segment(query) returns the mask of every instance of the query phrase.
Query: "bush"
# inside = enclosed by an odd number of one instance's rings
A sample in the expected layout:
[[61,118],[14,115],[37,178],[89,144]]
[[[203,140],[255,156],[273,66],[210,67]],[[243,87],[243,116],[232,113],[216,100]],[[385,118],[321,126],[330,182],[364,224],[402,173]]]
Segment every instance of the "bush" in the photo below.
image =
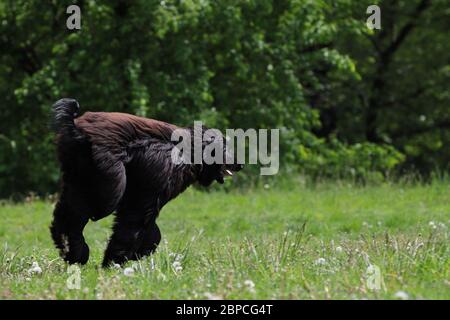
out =
[[302,145],[298,146],[298,162],[302,171],[306,172],[314,177],[337,178],[343,179],[350,178],[358,180],[372,180],[379,181],[387,176],[400,164],[404,161],[405,156],[391,146],[383,145],[378,145],[370,143],[359,143],[352,145],[346,145],[335,139],[327,143],[322,140],[319,144],[309,148]]

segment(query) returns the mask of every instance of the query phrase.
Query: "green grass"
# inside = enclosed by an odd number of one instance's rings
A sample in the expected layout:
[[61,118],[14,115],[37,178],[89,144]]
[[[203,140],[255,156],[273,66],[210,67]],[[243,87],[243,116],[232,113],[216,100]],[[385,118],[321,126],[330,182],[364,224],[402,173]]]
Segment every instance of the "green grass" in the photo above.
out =
[[[36,200],[17,205],[6,203],[0,206],[0,299],[197,299],[214,298],[237,299],[393,299],[399,291],[405,292],[410,299],[450,299],[449,250],[450,204],[450,190],[447,182],[435,182],[429,185],[406,185],[390,184],[360,187],[345,184],[329,183],[307,186],[300,183],[285,186],[238,191],[205,193],[190,189],[163,209],[158,220],[163,236],[163,240],[156,254],[137,263],[128,263],[135,271],[132,276],[124,276],[124,269],[103,270],[99,267],[113,217],[87,225],[85,236],[91,250],[91,256],[87,265],[81,267],[81,289],[69,289],[66,284],[70,275],[52,245],[48,230],[53,205],[49,202]],[[375,291],[367,286],[369,265],[380,267],[381,288]],[[32,262],[37,262],[42,269],[41,274],[29,274]],[[182,270],[175,271],[174,260],[179,260]]]

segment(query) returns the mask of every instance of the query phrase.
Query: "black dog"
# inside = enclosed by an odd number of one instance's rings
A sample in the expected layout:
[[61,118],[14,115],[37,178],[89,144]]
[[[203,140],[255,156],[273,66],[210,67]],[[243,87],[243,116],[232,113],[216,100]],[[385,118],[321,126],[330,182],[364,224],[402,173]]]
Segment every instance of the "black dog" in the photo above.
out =
[[[104,255],[103,266],[106,267],[113,263],[121,264],[129,260],[135,260],[152,253],[160,243],[161,235],[156,222],[159,212],[166,203],[178,195],[194,182],[207,186],[216,181],[223,183],[224,176],[241,169],[242,165],[226,164],[177,164],[172,161],[171,153],[176,144],[171,139],[172,132],[179,127],[163,122],[122,113],[87,112],[79,118],[79,103],[72,99],[61,99],[53,105],[54,115],[54,129],[57,134],[57,145],[63,180],[60,198],[54,210],[54,217],[50,230],[54,242],[64,260],[68,262],[85,264],[89,257],[89,248],[84,239],[82,232],[89,219],[96,221],[114,212],[116,213],[113,232]],[[183,128],[190,133],[194,133],[194,128]],[[210,140],[201,142],[203,146],[209,144]]]

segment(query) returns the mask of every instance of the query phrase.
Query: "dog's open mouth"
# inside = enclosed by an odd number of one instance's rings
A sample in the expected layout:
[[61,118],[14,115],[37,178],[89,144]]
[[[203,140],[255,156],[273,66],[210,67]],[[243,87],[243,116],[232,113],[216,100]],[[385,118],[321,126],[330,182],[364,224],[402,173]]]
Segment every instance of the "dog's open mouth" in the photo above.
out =
[[233,172],[231,170],[224,168],[224,169],[220,171],[219,177],[216,179],[218,183],[223,184],[224,182],[224,178],[227,177],[233,176]]
[[224,178],[233,176],[234,172],[240,171],[241,170],[243,166],[241,165],[225,165],[220,172],[219,176],[216,180],[221,184],[225,183],[224,182]]

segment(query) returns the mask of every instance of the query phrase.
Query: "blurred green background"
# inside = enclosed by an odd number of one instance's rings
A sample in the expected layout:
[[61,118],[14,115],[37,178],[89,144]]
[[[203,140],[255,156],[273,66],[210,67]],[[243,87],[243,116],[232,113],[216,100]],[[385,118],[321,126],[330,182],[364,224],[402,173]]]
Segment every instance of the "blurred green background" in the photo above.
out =
[[[84,110],[120,111],[158,119],[181,125],[192,125],[194,120],[201,120],[211,128],[281,128],[281,173],[299,171],[313,177],[372,179],[384,179],[389,176],[413,173],[427,176],[434,172],[446,173],[450,168],[450,102],[450,8],[447,0],[369,1],[332,0],[326,1],[289,0],[101,1],[74,1],[0,0],[0,198],[29,193],[51,193],[57,190],[59,175],[51,132],[48,127],[52,103],[63,96],[76,98]],[[81,31],[71,31],[66,28],[66,7],[75,3],[81,7]],[[381,30],[370,30],[366,25],[366,9],[371,3],[381,6]]]

